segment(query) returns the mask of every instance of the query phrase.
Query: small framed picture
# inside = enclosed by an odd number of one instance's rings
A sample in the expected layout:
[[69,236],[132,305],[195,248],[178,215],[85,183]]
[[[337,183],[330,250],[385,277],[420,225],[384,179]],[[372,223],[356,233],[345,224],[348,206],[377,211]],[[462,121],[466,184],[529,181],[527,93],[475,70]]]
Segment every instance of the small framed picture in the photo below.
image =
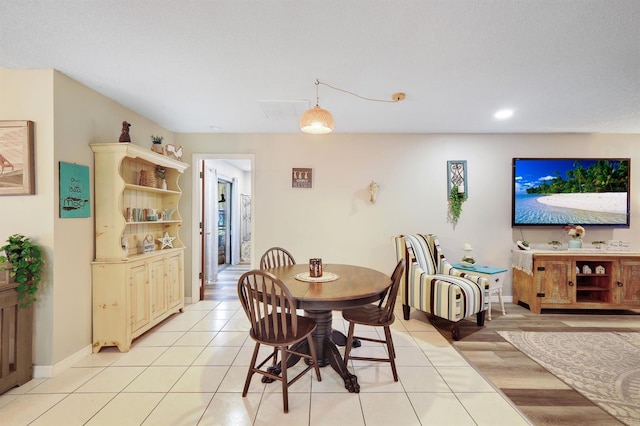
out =
[[34,123],[31,121],[0,121],[0,195],[31,195],[35,194],[34,152]]
[[310,168],[292,168],[292,188],[304,188],[308,189],[312,188],[313,184],[313,179],[312,181],[313,174],[313,170]]

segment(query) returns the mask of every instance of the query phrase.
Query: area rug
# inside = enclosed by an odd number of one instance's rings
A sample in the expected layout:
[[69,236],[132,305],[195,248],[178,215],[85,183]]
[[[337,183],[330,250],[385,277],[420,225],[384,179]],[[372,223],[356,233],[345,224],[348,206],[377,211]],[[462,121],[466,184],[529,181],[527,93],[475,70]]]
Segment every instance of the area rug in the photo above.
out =
[[594,403],[622,422],[630,426],[640,426],[640,333],[598,332],[540,332],[498,331],[497,333],[519,350]]

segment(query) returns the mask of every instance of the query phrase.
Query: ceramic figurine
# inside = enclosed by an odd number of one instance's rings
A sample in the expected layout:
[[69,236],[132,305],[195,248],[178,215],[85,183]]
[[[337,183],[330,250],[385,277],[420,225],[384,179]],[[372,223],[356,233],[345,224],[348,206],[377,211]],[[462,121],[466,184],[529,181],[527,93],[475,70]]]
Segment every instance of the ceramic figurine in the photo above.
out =
[[122,127],[121,134],[119,140],[119,142],[131,142],[129,131],[131,124],[126,121],[122,121]]

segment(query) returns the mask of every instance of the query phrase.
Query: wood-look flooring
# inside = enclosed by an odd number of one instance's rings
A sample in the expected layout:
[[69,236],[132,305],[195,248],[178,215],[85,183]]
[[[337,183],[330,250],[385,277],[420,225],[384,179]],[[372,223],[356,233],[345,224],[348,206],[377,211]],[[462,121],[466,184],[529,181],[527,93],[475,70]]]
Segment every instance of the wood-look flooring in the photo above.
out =
[[[533,314],[525,307],[506,303],[506,316],[493,304],[492,321],[485,321],[485,327],[478,327],[475,322],[475,315],[462,321],[460,325],[461,337],[459,341],[452,341],[450,330],[450,323],[431,317],[431,321],[438,329],[470,363],[507,396],[537,426],[553,425],[619,425],[623,424],[516,349],[495,332],[504,330],[517,331],[610,331],[640,332],[640,310],[628,311],[615,311],[543,310],[542,314]],[[576,358],[575,362],[580,364],[580,359]]]
[[237,287],[238,280],[243,273],[250,270],[250,265],[247,263],[242,263],[237,265],[220,265],[220,269],[217,278],[213,283],[205,285],[204,300],[233,300],[238,298]]

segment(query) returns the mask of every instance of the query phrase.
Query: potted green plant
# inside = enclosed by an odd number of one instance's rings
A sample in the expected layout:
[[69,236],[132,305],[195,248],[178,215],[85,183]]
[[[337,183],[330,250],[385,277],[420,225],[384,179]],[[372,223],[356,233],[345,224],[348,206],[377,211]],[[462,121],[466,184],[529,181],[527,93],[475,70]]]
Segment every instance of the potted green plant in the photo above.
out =
[[459,187],[455,184],[451,189],[449,196],[449,210],[451,219],[454,224],[458,221],[460,214],[462,210],[462,203],[467,200],[464,192],[459,192]]
[[18,292],[18,301],[21,308],[27,307],[37,300],[35,296],[38,290],[44,263],[42,252],[39,246],[33,243],[31,239],[20,234],[15,234],[8,237],[4,246],[0,247],[0,251],[4,251],[4,255],[0,255],[0,263],[8,262],[11,266],[3,268],[11,270],[10,274],[18,285],[15,290]]
[[162,154],[163,152],[161,145],[163,141],[163,137],[161,136],[151,135],[152,146],[152,150],[155,152]]

